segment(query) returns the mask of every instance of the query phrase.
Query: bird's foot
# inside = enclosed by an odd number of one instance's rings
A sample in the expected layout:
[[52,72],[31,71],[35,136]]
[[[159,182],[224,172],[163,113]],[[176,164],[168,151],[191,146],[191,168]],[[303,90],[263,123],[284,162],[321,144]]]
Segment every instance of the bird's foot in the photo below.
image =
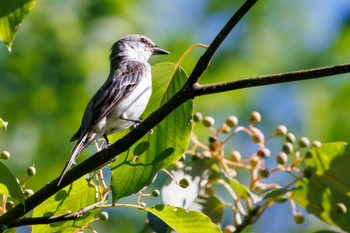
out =
[[106,142],[104,144],[104,148],[107,149],[111,144],[112,143]]
[[139,120],[139,122],[134,122],[134,124],[132,126],[134,129],[137,128],[142,121],[143,120]]
[[104,147],[107,148],[111,145],[111,144],[108,139],[106,132],[103,136],[105,140]]

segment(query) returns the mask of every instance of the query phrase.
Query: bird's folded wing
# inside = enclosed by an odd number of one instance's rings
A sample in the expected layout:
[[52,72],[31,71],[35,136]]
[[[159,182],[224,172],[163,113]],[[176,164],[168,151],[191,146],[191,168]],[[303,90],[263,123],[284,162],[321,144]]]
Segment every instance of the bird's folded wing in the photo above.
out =
[[[130,95],[145,75],[147,71],[146,65],[140,62],[132,61],[127,61],[129,62],[120,63],[118,67],[111,73],[109,78],[93,97],[88,106],[86,111],[90,111],[88,114],[91,116],[90,120],[90,126],[94,125],[107,115],[120,103],[122,99]],[[85,112],[84,117],[88,113]]]

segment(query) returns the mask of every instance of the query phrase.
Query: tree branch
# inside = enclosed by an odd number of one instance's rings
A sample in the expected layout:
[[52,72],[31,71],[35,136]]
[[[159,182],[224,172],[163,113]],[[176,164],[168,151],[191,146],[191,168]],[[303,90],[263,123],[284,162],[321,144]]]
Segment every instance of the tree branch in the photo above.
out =
[[231,18],[221,30],[212,42],[206,51],[200,58],[189,77],[188,83],[193,84],[197,82],[206,69],[215,53],[222,43],[232,30],[242,18],[253,6],[258,0],[247,0],[241,7]]
[[22,218],[18,219],[10,224],[8,227],[10,228],[28,225],[32,225],[49,224],[51,223],[64,221],[73,220],[83,217],[86,213],[97,208],[102,204],[103,204],[103,201],[101,201],[85,207],[75,212],[67,214],[56,216],[39,217],[27,218]]
[[276,74],[243,79],[228,82],[214,83],[216,84],[201,85],[197,84],[194,88],[193,97],[204,95],[217,93],[252,87],[268,85],[289,82],[305,80],[313,79],[341,74],[348,73],[350,72],[350,64],[345,64],[343,65],[332,66],[313,69]]

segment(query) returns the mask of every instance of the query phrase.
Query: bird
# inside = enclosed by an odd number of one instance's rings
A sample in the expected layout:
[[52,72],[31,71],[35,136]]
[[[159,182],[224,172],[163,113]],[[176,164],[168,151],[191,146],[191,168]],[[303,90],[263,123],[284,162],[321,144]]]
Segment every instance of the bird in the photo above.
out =
[[151,67],[147,60],[153,55],[162,55],[169,54],[169,52],[158,47],[155,43],[145,36],[136,34],[132,34],[124,37],[114,43],[111,49],[110,59],[110,72],[108,78],[93,96],[87,105],[82,119],[80,128],[72,137],[70,141],[78,141],[72,150],[71,156],[67,162],[59,178],[58,186],[59,186],[67,172],[73,164],[83,149],[87,147],[97,139],[104,138],[108,146],[109,144],[107,136],[116,132],[124,130],[133,125],[142,122],[139,118],[145,109],[152,92],[152,86]]

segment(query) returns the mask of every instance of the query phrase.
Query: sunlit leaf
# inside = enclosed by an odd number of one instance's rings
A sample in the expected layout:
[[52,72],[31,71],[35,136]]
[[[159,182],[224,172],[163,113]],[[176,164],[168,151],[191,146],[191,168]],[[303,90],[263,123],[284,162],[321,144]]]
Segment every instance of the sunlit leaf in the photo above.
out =
[[349,150],[348,150],[345,142],[340,142],[336,143],[330,143],[324,144],[320,147],[314,147],[310,152],[310,158],[306,159],[307,168],[312,172],[312,176],[308,179],[306,178],[300,181],[296,185],[296,187],[301,187],[301,189],[296,189],[293,193],[293,197],[297,202],[311,213],[315,215],[324,221],[332,225],[336,225],[346,231],[350,231],[350,211],[343,213],[339,213],[339,209],[336,208],[337,203],[343,203],[349,210],[350,206],[350,181],[349,177],[350,157]]
[[24,196],[20,187],[19,186],[18,181],[17,183],[16,178],[8,168],[1,162],[0,163],[0,193],[7,196],[11,197],[21,202],[22,203],[24,203]]
[[[111,166],[112,173],[111,186],[114,202],[120,198],[137,192],[145,186],[149,185],[159,170],[176,161],[182,156],[189,143],[189,137],[192,127],[191,121],[192,115],[192,101],[188,101],[180,106],[167,117],[149,133],[136,143],[126,152],[118,156],[118,158]],[[171,98],[183,85],[187,81],[187,76],[182,69],[177,69],[176,64],[166,63],[162,63],[155,66],[152,71],[153,81],[153,92],[147,108],[142,117],[145,118]]]
[[2,40],[11,52],[11,47],[16,33],[18,29],[19,25],[27,14],[32,10],[35,4],[36,0],[13,0],[9,1],[2,1],[0,9],[0,40]]
[[198,232],[205,233],[210,233],[221,232],[217,225],[212,222],[209,217],[200,212],[187,210],[183,208],[171,206],[157,205],[151,208],[146,208],[146,210],[155,215],[162,220],[173,229],[177,232],[186,233]]
[[[69,212],[74,212],[79,210],[82,208],[95,203],[95,188],[88,185],[85,179],[82,178],[63,189],[34,209],[33,213],[33,217],[54,216],[65,214]],[[93,210],[88,212],[81,217],[76,220],[59,222],[49,224],[45,225],[35,225],[31,228],[33,233],[40,232],[58,232],[62,233],[66,232],[68,233],[75,232],[86,227],[87,223],[91,222],[95,219],[95,215],[99,210]]]

